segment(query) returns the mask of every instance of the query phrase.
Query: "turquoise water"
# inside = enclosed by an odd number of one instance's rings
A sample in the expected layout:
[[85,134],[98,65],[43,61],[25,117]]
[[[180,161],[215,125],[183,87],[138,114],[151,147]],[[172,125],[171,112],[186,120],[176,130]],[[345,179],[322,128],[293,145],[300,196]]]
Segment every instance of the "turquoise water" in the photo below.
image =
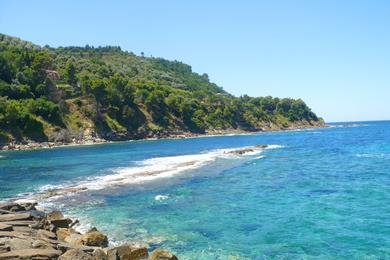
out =
[[[390,122],[367,122],[357,127],[342,127],[301,131],[173,140],[139,141],[90,146],[59,148],[49,150],[0,152],[0,198],[34,198],[36,193],[52,189],[61,190],[74,187],[87,189],[82,192],[59,196],[43,201],[44,207],[59,208],[69,215],[80,218],[83,223],[98,227],[107,233],[117,243],[126,240],[141,240],[147,242],[151,249],[162,247],[172,250],[182,259],[386,259],[390,257]],[[231,154],[229,149],[251,146],[259,144],[270,144],[273,148],[242,155]]]

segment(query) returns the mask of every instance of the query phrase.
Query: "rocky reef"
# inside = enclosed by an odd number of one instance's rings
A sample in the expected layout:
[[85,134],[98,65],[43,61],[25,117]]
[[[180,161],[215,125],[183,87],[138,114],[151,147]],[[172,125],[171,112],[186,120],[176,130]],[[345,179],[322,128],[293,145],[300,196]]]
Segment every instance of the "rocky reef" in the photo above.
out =
[[157,249],[150,253],[145,245],[134,243],[126,243],[119,246],[109,247],[108,238],[106,235],[94,228],[83,234],[75,230],[74,227],[79,221],[64,217],[60,211],[55,211],[48,213],[36,209],[36,203],[2,203],[0,206],[0,259],[49,259],[72,260],[82,259],[83,260],[139,260],[143,259],[160,260],[174,260],[178,259],[175,255],[168,251],[163,249]]

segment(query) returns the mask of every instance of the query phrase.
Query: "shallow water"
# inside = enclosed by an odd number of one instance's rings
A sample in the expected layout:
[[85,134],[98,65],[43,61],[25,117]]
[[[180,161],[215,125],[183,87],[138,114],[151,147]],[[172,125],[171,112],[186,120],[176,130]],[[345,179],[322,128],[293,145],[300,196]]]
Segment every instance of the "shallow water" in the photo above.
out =
[[[141,240],[147,242],[151,248],[162,247],[171,249],[182,259],[310,259],[314,258],[323,259],[355,258],[374,259],[390,257],[390,133],[390,122],[368,122],[362,126],[273,133],[173,140],[140,141],[33,151],[0,152],[0,198],[33,198],[37,192],[74,187],[85,188],[83,192],[54,197],[41,202],[45,207],[62,209],[68,215],[80,218],[82,223],[97,227],[107,233],[115,243],[127,240]],[[272,149],[260,150],[242,156],[229,154],[230,150],[258,144],[276,145]]]

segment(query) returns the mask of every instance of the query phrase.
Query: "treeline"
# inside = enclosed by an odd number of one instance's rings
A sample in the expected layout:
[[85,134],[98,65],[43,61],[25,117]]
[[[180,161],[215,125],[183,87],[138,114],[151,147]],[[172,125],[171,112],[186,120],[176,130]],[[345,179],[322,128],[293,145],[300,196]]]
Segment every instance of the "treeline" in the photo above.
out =
[[0,142],[5,143],[14,140],[20,141],[26,138],[39,141],[69,141],[73,138],[81,138],[87,134],[102,136],[106,138],[139,138],[154,134],[184,131],[202,133],[211,129],[226,129],[230,128],[259,129],[272,125],[285,128],[298,121],[307,123],[318,122],[318,118],[302,100],[263,97],[253,98],[248,96],[234,97],[215,84],[210,82],[207,74],[200,75],[193,72],[190,66],[177,61],[168,61],[160,58],[146,57],[123,51],[118,47],[74,47],[58,48],[42,47],[8,36],[0,34]]

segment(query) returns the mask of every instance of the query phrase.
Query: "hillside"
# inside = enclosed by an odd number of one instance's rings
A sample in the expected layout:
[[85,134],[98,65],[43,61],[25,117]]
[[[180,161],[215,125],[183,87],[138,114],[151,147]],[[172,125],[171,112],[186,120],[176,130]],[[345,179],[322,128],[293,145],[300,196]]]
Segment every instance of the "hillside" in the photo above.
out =
[[193,72],[190,66],[177,61],[170,61],[160,58],[138,56],[130,52],[123,51],[118,47],[66,47],[52,48],[48,46],[43,47],[9,36],[0,34],[0,145],[14,142],[19,143],[28,140],[58,142],[68,143],[97,137],[109,140],[123,140],[165,136],[184,133],[202,133],[219,130],[238,129],[251,131],[285,129],[299,127],[322,126],[324,121],[318,118],[303,101],[286,98],[260,97],[255,98],[247,96],[235,97],[226,92],[219,86],[209,81],[208,74],[199,75]]

